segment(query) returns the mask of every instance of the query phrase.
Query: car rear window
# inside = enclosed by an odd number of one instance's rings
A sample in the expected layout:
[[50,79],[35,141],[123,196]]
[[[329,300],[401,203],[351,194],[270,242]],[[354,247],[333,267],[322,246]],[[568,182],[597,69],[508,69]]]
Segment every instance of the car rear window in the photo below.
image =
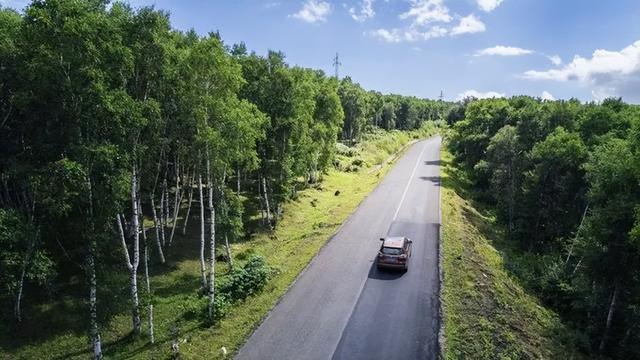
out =
[[398,248],[396,248],[382,247],[381,251],[383,254],[392,255],[401,255],[402,253],[402,249]]

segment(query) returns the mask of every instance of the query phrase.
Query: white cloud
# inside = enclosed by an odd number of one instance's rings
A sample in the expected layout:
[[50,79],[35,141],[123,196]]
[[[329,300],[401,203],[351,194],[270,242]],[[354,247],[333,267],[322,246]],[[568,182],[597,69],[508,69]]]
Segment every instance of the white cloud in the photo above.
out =
[[443,37],[448,35],[453,36],[468,33],[475,33],[485,31],[485,26],[474,14],[461,18],[459,24],[454,27],[445,25],[453,21],[453,16],[449,14],[449,10],[444,4],[444,0],[409,0],[410,4],[409,9],[405,12],[399,15],[400,19],[405,21],[406,26],[396,28],[386,29],[382,28],[364,33],[378,38],[384,41],[394,43],[424,41],[434,38]]
[[517,47],[497,45],[492,47],[479,50],[475,52],[474,56],[478,57],[481,56],[521,56],[526,55],[537,54],[546,57],[550,61],[556,66],[562,65],[562,59],[557,55],[547,55],[541,52],[533,50]]
[[552,56],[547,55],[547,57],[554,65],[558,66],[562,64],[562,60],[560,56],[558,55],[550,55]]
[[542,92],[541,97],[544,100],[549,100],[551,101],[556,100],[554,96],[546,90]]
[[517,47],[505,46],[499,45],[496,46],[477,51],[475,56],[492,55],[503,56],[515,56],[526,55],[534,53],[534,51]]
[[484,92],[480,92],[476,90],[468,90],[462,93],[461,93],[457,96],[457,100],[463,100],[463,99],[471,97],[479,99],[492,98],[502,98],[506,96],[504,93],[500,93],[493,91]]
[[436,22],[450,22],[452,18],[447,7],[443,5],[443,0],[412,0],[410,9],[406,12],[399,15],[400,19],[412,19],[412,27],[427,25]]
[[326,21],[327,17],[331,12],[332,8],[330,3],[324,1],[312,0],[307,0],[304,4],[302,8],[298,12],[290,15],[295,18],[309,23],[324,22]]
[[500,5],[503,1],[504,0],[477,0],[478,5],[480,8],[486,12],[490,12],[492,11]]
[[640,40],[619,51],[612,51],[600,49],[594,51],[590,59],[576,55],[572,62],[561,67],[542,71],[530,70],[524,73],[524,78],[534,80],[544,80],[565,82],[570,81],[577,81],[592,88],[592,94],[596,100],[611,96],[622,96],[631,101],[640,101]]
[[452,29],[450,33],[452,36],[469,33],[475,33],[484,32],[486,29],[485,25],[473,14],[467,16],[460,19],[460,23]]
[[355,21],[362,22],[366,21],[366,20],[375,16],[375,12],[373,8],[373,4],[374,0],[362,0],[360,4],[360,10],[358,11],[354,8],[349,8],[349,12],[351,16]]
[[371,36],[376,37],[384,41],[391,43],[395,43],[403,41],[403,36],[402,32],[398,29],[389,29],[391,30],[383,29],[378,29],[366,33]]
[[433,38],[442,37],[447,34],[447,29],[439,26],[434,26],[424,31],[415,28],[401,29],[396,28],[392,29],[379,29],[368,32],[367,34],[371,36],[376,37],[384,41],[392,43],[424,41]]

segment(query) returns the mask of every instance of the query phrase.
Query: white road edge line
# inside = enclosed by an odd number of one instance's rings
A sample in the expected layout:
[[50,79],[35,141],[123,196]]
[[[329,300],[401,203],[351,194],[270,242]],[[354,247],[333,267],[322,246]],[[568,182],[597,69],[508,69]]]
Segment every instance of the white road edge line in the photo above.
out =
[[425,143],[421,151],[415,164],[412,172],[407,183],[400,201],[393,217],[392,222],[395,221],[397,217],[406,196],[408,190],[411,184],[419,163],[427,146],[428,140],[425,140]]

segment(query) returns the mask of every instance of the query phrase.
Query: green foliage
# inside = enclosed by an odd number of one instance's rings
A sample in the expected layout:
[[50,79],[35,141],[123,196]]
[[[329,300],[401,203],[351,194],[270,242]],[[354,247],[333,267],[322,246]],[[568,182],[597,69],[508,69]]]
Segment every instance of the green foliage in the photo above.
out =
[[[172,247],[160,243],[165,259],[159,262],[155,231],[148,224],[163,214],[158,230],[174,234],[173,214],[180,223],[185,210],[175,211],[174,199],[185,201],[200,177],[214,199],[216,241],[239,245],[253,233],[265,231],[255,220],[267,204],[274,221],[284,218],[283,207],[303,189],[334,172],[333,165],[353,173],[374,164],[381,169],[411,138],[433,134],[422,131],[445,115],[450,103],[369,92],[349,79],[328,78],[323,72],[289,65],[281,52],[269,52],[265,57],[250,53],[243,44],[227,46],[217,32],[202,36],[193,31],[183,32],[173,29],[167,12],[148,7],[135,8],[123,2],[55,0],[32,2],[20,13],[0,7],[0,204],[2,229],[0,255],[3,309],[13,302],[21,269],[25,268],[24,311],[36,312],[52,298],[70,299],[68,303],[86,302],[92,269],[97,269],[97,330],[129,306],[120,240],[114,218],[124,217],[125,242],[133,253],[132,192],[139,197],[152,274],[168,272],[177,260],[182,260],[182,236],[176,234]],[[235,259],[248,264],[233,271],[219,286],[227,286],[215,300],[217,319],[223,316],[229,304],[259,292],[267,284],[267,266],[257,258],[242,259],[248,250]],[[197,318],[206,304],[195,296],[185,301],[183,311]],[[153,282],[149,293],[140,290],[143,305],[161,305],[165,298],[155,295]],[[74,327],[86,327],[86,317],[78,315]],[[339,138],[354,146],[335,145]],[[398,128],[414,130],[410,135],[398,132]],[[187,277],[179,288],[193,285]],[[371,132],[373,145],[363,142]],[[142,275],[142,260],[137,270]]]
[[527,97],[516,97],[509,99],[478,100],[459,105],[465,108],[465,118],[461,121],[457,113],[451,115],[455,128],[449,147],[468,172],[477,197],[495,209],[499,221],[508,224],[509,237],[524,252],[518,256],[518,266],[511,269],[517,275],[547,303],[552,305],[567,319],[584,329],[592,351],[602,351],[614,356],[636,354],[630,346],[640,335],[637,329],[640,286],[639,276],[640,254],[637,244],[637,209],[640,205],[638,129],[639,109],[618,99],[608,99],[600,104],[581,104],[575,100],[544,102]]
[[54,263],[47,252],[38,246],[39,239],[37,229],[13,209],[0,209],[0,249],[2,249],[0,260],[0,299],[14,296],[17,292],[23,267],[25,271],[25,281],[32,284],[47,285],[55,275]]
[[260,292],[265,286],[269,276],[270,271],[263,257],[252,255],[247,261],[243,267],[239,267],[234,268],[229,278],[219,286],[219,291],[233,301],[239,301],[244,299],[253,294]]

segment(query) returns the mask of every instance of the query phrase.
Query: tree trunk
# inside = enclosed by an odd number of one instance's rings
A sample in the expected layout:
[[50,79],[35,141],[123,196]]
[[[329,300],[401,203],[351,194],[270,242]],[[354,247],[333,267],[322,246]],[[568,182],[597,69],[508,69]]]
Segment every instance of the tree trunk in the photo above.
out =
[[608,335],[609,335],[611,324],[613,317],[616,303],[619,291],[619,283],[616,279],[615,286],[611,301],[609,308],[604,331],[603,336],[599,345],[599,352],[603,352],[605,348]]
[[133,244],[133,260],[130,258],[120,216],[117,217],[118,221],[118,226],[121,237],[121,242],[125,259],[126,265],[130,273],[130,293],[132,305],[132,317],[133,333],[137,335],[141,330],[141,324],[139,308],[139,301],[137,285],[137,271],[139,263],[139,232],[140,234],[137,190],[138,179],[135,165],[132,174],[131,197],[132,212]]
[[91,180],[87,176],[87,186],[89,201],[89,222],[89,232],[90,236],[88,250],[86,271],[89,281],[89,300],[90,322],[90,335],[93,346],[94,360],[101,360],[103,357],[101,349],[101,342],[98,325],[97,316],[97,283],[95,265],[95,254],[97,245],[94,237],[93,214],[92,187]]
[[166,224],[165,220],[165,209],[164,205],[165,199],[165,192],[164,185],[161,190],[160,209],[160,216],[159,220],[160,224],[160,231],[162,246],[164,247],[166,246],[165,233],[165,228]]
[[240,167],[238,164],[237,173],[237,181],[236,185],[237,187],[237,193],[238,197],[240,195],[241,187],[241,174]]
[[164,224],[165,228],[168,227],[170,215],[170,214],[169,193],[167,180],[165,179],[163,184],[164,198],[164,206],[163,210],[164,218]]
[[257,181],[258,187],[258,194],[260,201],[261,206],[260,209],[262,225],[266,225],[266,213],[265,209],[264,198],[262,195],[262,189],[261,191],[262,185],[262,176],[260,176]]
[[203,192],[202,177],[200,173],[198,175],[198,183],[200,206],[200,228],[201,232],[200,241],[200,258],[202,285],[203,289],[206,289],[207,283],[205,261],[205,216],[204,203]]
[[179,183],[178,179],[179,179],[178,173],[176,171],[176,178],[177,176],[176,185],[175,203],[174,210],[172,228],[171,233],[169,239],[169,245],[173,244],[172,243],[172,240],[174,236],[177,223],[177,219],[179,214],[180,204],[182,200],[183,194],[184,193],[180,190]]
[[265,204],[265,206],[267,217],[267,222],[270,230],[271,228],[272,230],[272,219],[270,210],[270,206],[268,196],[268,191],[266,183],[266,179],[263,175],[262,180],[262,187]]
[[193,175],[188,184],[189,188],[189,195],[188,206],[186,214],[184,219],[182,231],[182,235],[185,235],[187,227],[188,221],[190,215],[190,211],[192,203],[193,197]]
[[[148,264],[149,260],[148,249],[148,245],[146,233],[146,229],[144,227],[144,218],[141,211],[141,215],[140,215],[142,227],[143,240],[144,246],[144,255],[143,253],[144,262],[145,280],[147,293],[149,297],[148,312],[148,327],[150,343],[153,344],[155,340],[154,337],[153,311],[153,305],[151,302],[150,281],[149,272],[149,268]],[[140,202],[140,196],[138,196],[139,209],[142,209]]]
[[[94,257],[93,252],[96,250],[90,250],[90,254],[88,256],[87,264],[87,269],[89,277],[90,288],[89,295],[90,321],[90,335],[92,340],[95,360],[100,360],[103,358],[101,348],[101,342],[97,320],[97,286]],[[95,247],[95,240],[94,243],[91,247]]]
[[165,258],[163,252],[161,236],[160,231],[160,226],[155,205],[154,196],[155,195],[151,194],[150,197],[153,218],[154,220],[154,225],[155,231],[156,245],[161,261],[161,263],[165,264]]
[[[22,322],[21,309],[21,304],[23,292],[24,284],[25,277],[27,268],[34,250],[34,243],[35,239],[31,238],[30,237],[27,251],[25,254],[24,260],[22,266],[20,278],[14,308],[14,315],[17,322]],[[28,234],[29,237],[32,236]]]
[[149,304],[148,309],[148,324],[149,330],[148,328],[149,333],[150,343],[154,345],[155,340],[154,333],[154,322],[153,313],[154,307],[153,309],[153,304]]
[[208,204],[210,216],[209,215],[210,239],[209,280],[208,293],[209,297],[208,314],[209,319],[213,324],[214,318],[214,295],[215,289],[214,285],[215,279],[215,209],[213,205],[213,194],[215,190],[212,179],[213,179],[210,168],[209,152],[207,150],[207,158],[206,162],[207,170],[208,196]]

